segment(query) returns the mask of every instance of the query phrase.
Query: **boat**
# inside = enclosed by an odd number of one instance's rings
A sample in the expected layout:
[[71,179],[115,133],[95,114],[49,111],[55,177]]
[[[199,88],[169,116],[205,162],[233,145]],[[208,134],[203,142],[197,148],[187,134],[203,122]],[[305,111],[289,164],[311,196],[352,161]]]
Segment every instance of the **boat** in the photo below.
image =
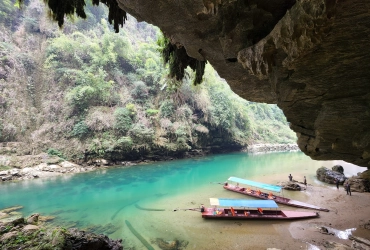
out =
[[[230,177],[227,182],[224,183],[223,186],[225,189],[243,194],[257,198],[267,200],[272,200],[280,204],[302,208],[313,209],[322,211],[329,212],[329,209],[324,208],[317,206],[283,197],[272,193],[272,192],[279,193],[283,190],[280,186],[267,184],[253,181],[235,177]],[[250,186],[246,188],[238,185],[241,184],[248,186]],[[269,193],[261,191],[260,189],[265,190],[269,190]],[[235,185],[228,182],[236,183]]]
[[[210,203],[212,207],[207,208],[205,207],[202,208],[202,217],[209,219],[233,219],[248,220],[252,219],[265,220],[288,220],[301,219],[314,218],[319,217],[318,212],[280,210],[277,205],[275,201],[271,200],[254,200],[238,199],[216,198],[210,198]],[[220,208],[219,206],[224,207],[228,208]]]

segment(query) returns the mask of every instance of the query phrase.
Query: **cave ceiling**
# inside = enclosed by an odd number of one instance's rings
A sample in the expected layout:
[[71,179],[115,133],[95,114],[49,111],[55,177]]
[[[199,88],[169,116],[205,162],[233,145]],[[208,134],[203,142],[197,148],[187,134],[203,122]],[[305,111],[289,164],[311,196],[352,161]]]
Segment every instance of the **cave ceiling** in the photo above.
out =
[[360,166],[369,167],[370,159],[370,0],[364,0],[245,0],[158,0],[154,1],[142,0],[117,0],[119,7],[139,20],[158,26],[175,43],[184,46],[189,56],[201,60],[207,60],[228,83],[236,94],[249,101],[277,104],[283,111],[291,127],[298,135],[298,145],[304,153],[317,160],[343,160]]

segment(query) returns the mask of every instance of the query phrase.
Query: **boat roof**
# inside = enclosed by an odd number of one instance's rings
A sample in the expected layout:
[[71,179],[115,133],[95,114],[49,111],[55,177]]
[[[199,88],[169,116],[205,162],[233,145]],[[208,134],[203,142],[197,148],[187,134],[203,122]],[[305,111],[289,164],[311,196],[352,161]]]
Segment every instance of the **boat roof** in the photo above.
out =
[[268,190],[275,192],[279,192],[281,191],[281,187],[280,186],[267,184],[253,181],[240,178],[236,177],[231,177],[227,180],[231,181],[247,185],[252,186],[263,189]]
[[224,206],[229,207],[233,206],[238,207],[261,208],[278,208],[278,206],[275,201],[271,200],[254,200],[238,199],[218,198],[210,198],[210,204],[213,206]]

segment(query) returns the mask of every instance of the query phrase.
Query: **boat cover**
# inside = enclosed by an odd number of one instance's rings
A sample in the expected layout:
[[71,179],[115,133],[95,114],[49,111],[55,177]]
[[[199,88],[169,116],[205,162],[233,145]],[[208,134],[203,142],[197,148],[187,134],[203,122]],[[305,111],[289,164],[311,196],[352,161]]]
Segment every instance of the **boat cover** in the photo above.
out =
[[252,186],[263,189],[268,190],[275,192],[279,192],[281,191],[281,187],[280,186],[267,184],[253,181],[239,178],[235,177],[231,177],[227,180],[231,181],[236,182],[238,183],[247,185]]
[[275,201],[271,200],[255,200],[237,199],[217,198],[210,198],[210,204],[213,206],[238,207],[259,208],[278,208],[278,206]]

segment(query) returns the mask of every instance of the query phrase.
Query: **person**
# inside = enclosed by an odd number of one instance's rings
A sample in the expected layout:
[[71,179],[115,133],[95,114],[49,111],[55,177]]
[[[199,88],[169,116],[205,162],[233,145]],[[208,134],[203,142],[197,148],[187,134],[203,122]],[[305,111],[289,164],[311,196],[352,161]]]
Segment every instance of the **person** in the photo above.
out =
[[339,191],[339,178],[336,178],[336,186]]
[[205,209],[204,205],[201,205],[201,210],[199,211],[204,212],[205,210]]
[[289,175],[288,178],[289,176],[289,181],[292,181],[293,179],[292,175],[290,173]]
[[347,196],[349,194],[351,197],[350,183],[347,183],[346,186]]
[[304,185],[307,186],[306,176],[304,176]]

